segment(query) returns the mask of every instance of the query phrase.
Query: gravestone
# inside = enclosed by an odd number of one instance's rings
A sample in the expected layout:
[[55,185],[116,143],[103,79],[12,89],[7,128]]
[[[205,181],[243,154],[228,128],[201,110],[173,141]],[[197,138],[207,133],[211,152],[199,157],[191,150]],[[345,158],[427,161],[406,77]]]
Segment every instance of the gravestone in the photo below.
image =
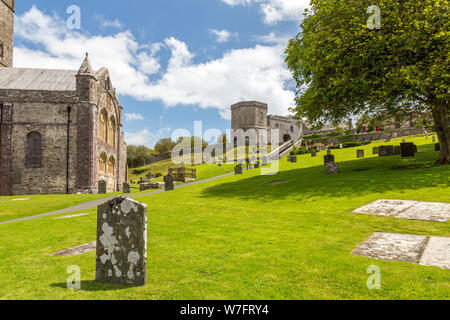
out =
[[147,250],[147,206],[131,199],[120,196],[97,207],[97,228],[96,281],[118,284],[124,284],[142,286],[146,284]]
[[358,159],[363,158],[364,158],[364,150],[360,149],[358,149],[357,152],[357,157]]
[[123,193],[129,193],[131,192],[130,188],[130,184],[128,182],[124,182],[126,183],[123,183]]
[[373,150],[373,155],[375,155],[379,153],[379,147],[374,147]]
[[105,180],[103,179],[102,179],[98,181],[98,194],[106,194],[107,190],[107,184]]
[[243,174],[243,168],[241,164],[238,164],[234,169],[235,175],[239,175]]
[[316,149],[315,151],[314,148],[311,152],[311,157],[316,157],[317,155]]
[[399,146],[394,146],[394,155],[401,155],[401,147]]
[[140,191],[151,190],[158,189],[160,188],[160,184],[155,182],[150,182],[148,183],[141,183],[140,186]]
[[335,156],[333,155],[325,155],[324,158],[324,164],[326,165],[327,163],[334,162],[335,160]]
[[400,148],[401,146],[401,155],[403,158],[408,157],[414,157],[416,152],[416,149],[414,143],[401,143]]
[[440,143],[436,143],[435,146],[435,151],[440,151]]
[[174,190],[174,179],[172,175],[170,174],[168,174],[168,175],[164,177],[165,189],[165,191],[170,191]]
[[293,155],[289,155],[287,159],[289,163],[290,162],[293,163],[297,163],[297,157]]
[[340,144],[340,149],[343,149],[343,144]]
[[379,149],[379,155],[380,157],[385,156],[390,156],[394,155],[394,146],[380,146]]
[[325,168],[326,174],[338,174],[339,172],[339,164],[333,161],[325,164]]
[[434,136],[432,136],[432,140],[434,144],[436,141],[436,137]]

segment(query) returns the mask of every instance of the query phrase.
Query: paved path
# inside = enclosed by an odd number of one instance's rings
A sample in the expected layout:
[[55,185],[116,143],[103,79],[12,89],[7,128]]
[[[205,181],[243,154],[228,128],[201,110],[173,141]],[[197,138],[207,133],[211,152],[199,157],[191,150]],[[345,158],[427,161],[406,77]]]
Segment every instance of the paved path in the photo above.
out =
[[[118,196],[111,196],[99,199],[98,199],[83,203],[64,209],[42,214],[12,220],[1,222],[0,221],[0,225],[7,224],[15,222],[26,221],[46,217],[60,214],[73,212],[78,211],[91,209],[96,207],[106,202],[111,200]],[[199,181],[195,181],[190,183],[183,184],[175,187],[175,189],[178,189],[190,186],[208,182],[229,176],[234,174],[234,171],[229,173],[207,179]],[[161,190],[152,192],[140,194],[124,195],[130,198],[136,198],[160,193],[165,191],[164,190]]]

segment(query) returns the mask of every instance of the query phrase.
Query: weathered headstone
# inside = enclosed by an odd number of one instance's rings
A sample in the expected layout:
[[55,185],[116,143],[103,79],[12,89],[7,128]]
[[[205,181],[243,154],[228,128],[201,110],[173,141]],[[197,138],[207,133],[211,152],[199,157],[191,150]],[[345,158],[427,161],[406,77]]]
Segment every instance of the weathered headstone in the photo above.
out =
[[432,136],[432,140],[434,144],[436,141],[436,137],[434,136]]
[[290,162],[293,163],[297,163],[297,157],[294,155],[289,155],[287,159],[289,163]]
[[340,144],[340,149],[343,149],[343,144]]
[[174,179],[172,175],[170,174],[169,174],[164,177],[165,189],[165,191],[170,191],[174,190]]
[[234,169],[235,175],[238,175],[243,174],[243,168],[241,164],[238,164]]
[[358,159],[363,158],[364,158],[364,150],[362,149],[358,149],[357,152],[357,157]]
[[98,206],[97,213],[97,242],[96,265],[96,281],[141,286],[146,285],[147,247],[147,206],[131,199],[119,196],[108,202]]
[[324,158],[324,163],[325,165],[330,162],[334,162],[335,160],[335,156],[333,155],[325,155]]
[[155,182],[149,182],[147,183],[141,183],[140,186],[140,191],[151,190],[158,189],[160,188],[160,184]]
[[123,193],[130,193],[131,191],[130,184],[128,182],[124,182],[123,185]]
[[380,146],[379,149],[379,156],[390,156],[394,155],[394,146]]
[[379,147],[374,147],[373,150],[373,155],[375,155],[379,153]]
[[416,152],[416,151],[414,143],[401,143],[400,148],[401,146],[401,155],[403,158],[408,157],[414,157]]
[[315,149],[312,149],[311,152],[311,157],[316,157],[317,155],[317,153]]
[[333,161],[325,164],[326,175],[327,174],[338,174],[339,172],[339,164]]
[[394,146],[394,155],[401,155],[401,147],[399,146]]
[[102,179],[98,181],[98,194],[106,194],[107,190],[107,184],[105,180],[103,179]]
[[440,143],[436,143],[435,146],[435,151],[440,151]]

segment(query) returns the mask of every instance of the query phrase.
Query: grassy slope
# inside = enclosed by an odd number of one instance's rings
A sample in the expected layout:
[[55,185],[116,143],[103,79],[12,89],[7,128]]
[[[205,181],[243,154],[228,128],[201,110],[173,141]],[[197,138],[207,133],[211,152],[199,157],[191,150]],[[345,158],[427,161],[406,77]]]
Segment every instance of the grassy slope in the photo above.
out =
[[[96,218],[94,209],[91,215],[65,220],[46,218],[0,226],[0,299],[190,299],[423,299],[427,298],[450,299],[450,271],[400,262],[379,261],[350,255],[351,251],[375,231],[445,236],[450,236],[449,224],[406,220],[350,213],[355,208],[381,198],[390,198],[450,202],[449,183],[450,170],[448,166],[393,171],[392,167],[432,163],[437,155],[429,141],[422,138],[413,140],[420,145],[417,158],[403,159],[399,157],[371,158],[357,161],[355,149],[337,150],[333,152],[341,163],[341,175],[325,176],[321,156],[311,159],[309,155],[299,156],[299,164],[281,163],[282,170],[277,176],[261,176],[258,169],[245,174],[161,194],[139,198],[149,206],[148,286],[133,288],[95,283],[95,252],[73,257],[51,257],[50,253],[94,240],[96,235]],[[65,290],[66,267],[77,264],[82,270],[82,291]],[[371,265],[379,265],[382,273],[382,289],[371,291],[366,288],[367,268]],[[264,185],[273,180],[289,180],[289,184]],[[371,154],[372,145],[365,148],[367,154]]]

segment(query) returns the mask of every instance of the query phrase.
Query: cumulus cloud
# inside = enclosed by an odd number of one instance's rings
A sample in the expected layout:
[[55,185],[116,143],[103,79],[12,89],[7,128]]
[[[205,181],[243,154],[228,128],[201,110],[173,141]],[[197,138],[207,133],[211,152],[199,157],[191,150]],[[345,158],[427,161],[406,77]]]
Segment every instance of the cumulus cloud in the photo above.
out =
[[140,120],[144,120],[144,119],[143,115],[136,113],[125,113],[125,119],[128,121]]
[[113,28],[120,29],[124,26],[123,25],[118,19],[111,20],[107,19],[101,15],[97,15],[96,18],[100,23],[100,26],[107,28]]
[[239,5],[244,6],[248,6],[254,4],[258,6],[264,16],[264,22],[267,24],[274,24],[283,21],[299,21],[302,15],[304,9],[309,6],[310,0],[221,0],[231,6],[235,6]]
[[[172,37],[166,39],[161,43],[140,45],[129,31],[119,32],[110,36],[89,35],[79,31],[67,30],[63,20],[55,16],[46,15],[34,6],[29,11],[16,18],[16,36],[32,44],[35,49],[20,46],[15,48],[15,67],[56,68],[76,70],[82,62],[85,52],[89,52],[92,65],[96,70],[103,66],[109,69],[113,83],[120,95],[126,95],[138,100],[147,101],[161,100],[167,107],[179,105],[218,109],[224,119],[230,119],[230,105],[243,100],[259,100],[269,103],[270,112],[285,115],[293,104],[294,92],[289,89],[291,85],[291,76],[284,63],[284,45],[277,43],[258,45],[250,48],[233,50],[224,53],[222,57],[199,63],[194,63],[195,56],[184,42]],[[170,57],[166,69],[162,71],[159,59],[161,50],[169,51]],[[134,135],[129,138],[137,139]]]
[[229,41],[231,37],[237,37],[237,33],[232,33],[226,30],[221,30],[211,29],[210,32],[216,37],[216,41],[220,43],[224,43]]
[[146,128],[140,131],[134,132],[124,132],[125,138],[128,145],[143,145],[149,148],[154,148],[154,145],[162,138],[163,138],[172,132],[170,127],[166,127],[159,130],[155,133],[153,133]]

